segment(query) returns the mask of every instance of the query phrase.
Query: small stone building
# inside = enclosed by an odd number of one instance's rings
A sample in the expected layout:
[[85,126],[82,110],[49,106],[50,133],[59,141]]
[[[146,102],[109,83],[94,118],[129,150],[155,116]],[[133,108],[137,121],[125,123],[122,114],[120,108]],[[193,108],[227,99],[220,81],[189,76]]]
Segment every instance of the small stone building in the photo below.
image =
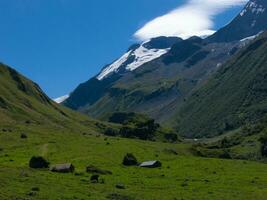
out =
[[74,172],[75,168],[71,163],[68,163],[64,164],[58,164],[51,167],[50,170],[53,172],[66,173],[70,173]]

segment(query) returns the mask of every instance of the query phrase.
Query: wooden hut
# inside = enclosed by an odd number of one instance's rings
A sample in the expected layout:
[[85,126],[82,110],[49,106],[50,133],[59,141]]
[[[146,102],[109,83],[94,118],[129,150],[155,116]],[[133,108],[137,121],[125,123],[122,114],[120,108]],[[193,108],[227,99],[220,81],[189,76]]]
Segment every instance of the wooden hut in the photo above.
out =
[[51,167],[50,170],[53,172],[66,173],[70,173],[74,172],[75,168],[71,163],[68,163],[64,164],[58,164]]

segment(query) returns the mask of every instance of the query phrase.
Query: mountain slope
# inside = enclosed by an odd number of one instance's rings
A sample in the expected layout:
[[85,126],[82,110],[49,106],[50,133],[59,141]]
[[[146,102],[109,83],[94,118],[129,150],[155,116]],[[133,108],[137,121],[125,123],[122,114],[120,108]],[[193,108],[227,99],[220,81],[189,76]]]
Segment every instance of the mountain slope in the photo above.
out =
[[267,113],[267,31],[264,34],[250,44],[250,45],[235,56],[212,77],[190,96],[179,111],[174,120],[178,121],[177,127],[182,135],[189,137],[201,137],[205,136],[209,137],[221,134],[228,131],[233,130],[247,124],[256,123],[264,117]]
[[[180,39],[164,54],[158,58],[143,64],[139,67],[132,71],[122,70],[126,68],[123,64],[121,70],[118,70],[99,80],[99,75],[80,85],[72,92],[70,96],[63,104],[69,107],[99,118],[104,119],[106,114],[119,111],[139,112],[143,112],[160,121],[165,121],[170,115],[174,111],[173,106],[180,104],[183,100],[198,83],[201,79],[205,79],[208,75],[214,71],[233,54],[245,44],[242,42],[237,42],[222,44],[207,44],[202,38],[194,37],[184,41]],[[166,109],[171,112],[165,112]]]
[[[256,34],[267,27],[267,18],[265,10],[265,1],[259,1],[261,4],[250,9],[250,5],[254,5],[256,0],[251,0],[240,14],[227,26],[205,40],[197,37],[192,37],[186,40],[164,37],[154,38],[140,45],[134,45],[120,58],[110,65],[107,65],[99,74],[88,81],[80,85],[73,91],[68,99],[63,102],[64,105],[97,118],[106,119],[107,114],[121,111],[126,112],[139,112],[147,114],[159,122],[164,122],[168,121],[184,102],[185,98],[190,95],[192,90],[204,81],[215,72],[230,58],[249,43],[254,37],[249,37]],[[257,19],[253,26],[250,25]],[[228,35],[234,37],[228,39]],[[225,38],[225,40],[220,40],[220,38]]]
[[36,126],[45,127],[53,127],[82,130],[90,130],[93,132],[99,130],[95,125],[97,122],[87,117],[63,107],[57,104],[48,98],[43,92],[38,85],[23,76],[13,69],[3,64],[0,64],[0,126],[3,127]]

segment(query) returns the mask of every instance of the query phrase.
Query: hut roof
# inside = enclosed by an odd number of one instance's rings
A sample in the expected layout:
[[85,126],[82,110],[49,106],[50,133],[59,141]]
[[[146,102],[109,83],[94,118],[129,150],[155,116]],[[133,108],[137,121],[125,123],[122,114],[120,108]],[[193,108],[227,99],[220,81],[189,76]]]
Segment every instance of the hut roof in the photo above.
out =
[[70,163],[67,163],[63,164],[58,164],[51,167],[51,170],[54,171],[58,171],[73,170],[74,168],[74,166]]
[[158,161],[156,160],[154,161],[147,161],[140,164],[140,167],[146,167],[153,166],[161,162]]
[[63,169],[72,167],[72,164],[70,163],[67,163],[63,164],[59,164],[52,166],[55,167],[58,169]]

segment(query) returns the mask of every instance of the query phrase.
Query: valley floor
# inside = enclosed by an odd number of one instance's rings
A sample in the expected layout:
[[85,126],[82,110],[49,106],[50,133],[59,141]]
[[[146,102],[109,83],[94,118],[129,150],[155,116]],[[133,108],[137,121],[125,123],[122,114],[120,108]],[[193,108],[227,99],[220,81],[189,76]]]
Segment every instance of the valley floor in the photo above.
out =
[[[191,154],[189,144],[173,144],[114,138],[109,138],[100,135],[77,133],[37,127],[25,128],[15,128],[10,132],[0,132],[0,200],[48,199],[50,200],[93,199],[97,200],[112,199],[125,200],[129,199],[168,200],[236,200],[266,200],[267,194],[267,164],[238,160],[226,160],[195,157]],[[34,155],[40,155],[46,157],[51,164],[71,162],[76,167],[75,174],[61,174],[53,173],[47,170],[33,170],[28,167],[29,160]],[[134,167],[126,167],[121,164],[123,157],[126,153],[133,153],[140,162],[148,160],[160,160],[163,164],[161,168],[149,169]],[[100,168],[112,171],[113,175],[103,175],[99,177],[105,179],[103,183],[94,184],[90,182],[91,174],[85,173],[85,167],[89,165],[94,165]],[[20,139],[21,132],[27,133],[28,139]],[[116,189],[116,184],[124,184],[126,189]],[[174,151],[178,152],[176,156]]]

